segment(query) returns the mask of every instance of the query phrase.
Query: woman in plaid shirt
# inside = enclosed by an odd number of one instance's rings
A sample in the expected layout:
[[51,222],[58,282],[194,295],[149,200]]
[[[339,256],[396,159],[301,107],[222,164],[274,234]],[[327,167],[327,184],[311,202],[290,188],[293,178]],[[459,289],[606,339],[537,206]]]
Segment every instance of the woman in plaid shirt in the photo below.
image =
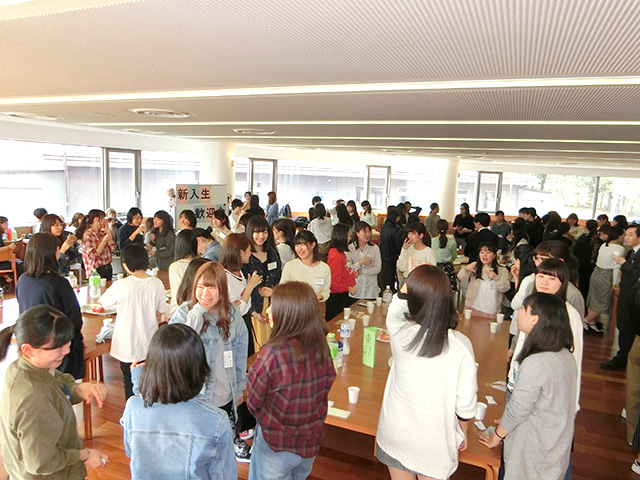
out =
[[81,238],[82,253],[82,257],[87,276],[96,268],[101,277],[111,281],[112,277],[112,254],[116,249],[116,244],[111,235],[111,231],[105,218],[105,214],[102,210],[92,209],[84,218],[76,233],[77,238]]
[[310,473],[323,437],[323,424],[327,414],[329,391],[336,375],[325,335],[325,323],[318,311],[318,301],[311,286],[301,282],[288,282],[274,287],[271,306],[267,311],[269,322],[273,328],[270,340],[262,347],[249,371],[247,381],[247,406],[258,421],[253,444],[249,474],[249,480],[266,480],[277,478],[305,479]]

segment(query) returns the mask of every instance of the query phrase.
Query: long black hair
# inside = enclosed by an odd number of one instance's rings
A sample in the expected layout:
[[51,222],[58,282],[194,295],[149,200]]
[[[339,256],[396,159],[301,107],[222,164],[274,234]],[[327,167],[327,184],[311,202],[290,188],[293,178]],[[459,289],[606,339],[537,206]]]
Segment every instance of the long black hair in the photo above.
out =
[[406,317],[420,325],[419,329],[416,335],[406,348],[411,351],[416,350],[419,357],[433,358],[441,354],[448,344],[448,329],[455,329],[458,323],[458,315],[454,305],[451,285],[447,276],[439,267],[428,265],[421,265],[412,270],[407,278],[407,306],[409,311]]
[[539,292],[535,292],[527,297],[523,303],[523,309],[529,308],[532,314],[538,316],[538,320],[527,337],[517,360],[520,364],[530,355],[543,352],[557,352],[564,348],[572,351],[574,343],[569,318],[565,304],[558,296]]
[[197,249],[197,236],[194,230],[181,230],[176,237],[174,252],[174,259],[178,260],[189,257],[194,258],[198,256]]
[[264,216],[256,215],[249,219],[246,228],[246,234],[248,237],[251,244],[251,251],[256,253],[256,245],[253,238],[253,232],[267,232],[268,235],[267,239],[263,245],[263,251],[266,251],[270,248],[275,249],[275,243],[272,230]]
[[162,220],[163,224],[161,228],[155,228],[151,231],[155,234],[159,234],[163,236],[169,234],[173,234],[173,222],[171,217],[168,212],[162,210],[158,210],[153,216]]
[[480,245],[478,249],[478,258],[475,269],[474,276],[477,279],[481,279],[484,266],[484,264],[480,261],[479,256],[480,251],[484,248],[494,253],[494,258],[490,265],[496,274],[498,273],[497,250],[495,245],[490,242],[485,242]]
[[330,248],[335,248],[340,252],[344,252],[348,250],[348,246],[349,232],[350,228],[347,224],[339,223],[333,227],[330,244]]
[[547,258],[537,268],[536,274],[541,274],[556,277],[562,284],[559,290],[554,294],[561,299],[566,302],[568,285],[570,281],[570,275],[568,267],[564,261],[556,258]]

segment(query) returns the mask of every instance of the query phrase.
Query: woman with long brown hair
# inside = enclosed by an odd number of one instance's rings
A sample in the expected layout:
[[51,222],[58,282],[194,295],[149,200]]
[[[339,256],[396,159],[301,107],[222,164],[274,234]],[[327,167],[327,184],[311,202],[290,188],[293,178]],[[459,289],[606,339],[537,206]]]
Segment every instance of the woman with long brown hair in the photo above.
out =
[[205,389],[205,396],[210,403],[226,411],[229,415],[234,436],[234,447],[237,460],[246,463],[250,459],[249,447],[239,437],[236,426],[237,408],[243,401],[243,392],[246,386],[246,369],[248,332],[239,310],[229,299],[226,271],[219,263],[207,262],[198,269],[194,279],[192,296],[190,301],[181,305],[176,312],[170,322],[187,324],[199,333],[205,347],[207,361],[212,372],[207,381]]
[[[387,379],[381,410],[376,443],[376,457],[388,467],[392,479],[416,478],[417,476],[441,479],[449,478],[457,468],[459,451],[465,450],[467,443],[466,433],[468,421],[476,414],[476,367],[472,345],[468,338],[455,330],[458,323],[458,315],[454,306],[452,292],[446,274],[436,266],[422,265],[411,271],[400,293],[393,298],[386,319],[394,361]],[[407,435],[407,431],[429,432],[418,436]]]
[[258,421],[253,446],[249,476],[250,480],[269,480],[275,478],[306,478],[311,471],[315,457],[319,452],[323,434],[323,424],[327,414],[328,394],[336,375],[325,336],[325,322],[320,316],[315,291],[305,282],[288,282],[276,286],[273,291],[272,304],[267,311],[269,321],[273,328],[269,341],[262,347],[248,374],[247,391],[247,402],[249,409]]

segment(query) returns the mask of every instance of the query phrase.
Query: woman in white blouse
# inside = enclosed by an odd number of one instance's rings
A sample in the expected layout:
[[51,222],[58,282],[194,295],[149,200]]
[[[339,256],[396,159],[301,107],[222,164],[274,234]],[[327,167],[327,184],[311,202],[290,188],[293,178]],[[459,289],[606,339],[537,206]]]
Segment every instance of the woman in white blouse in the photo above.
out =
[[361,221],[368,223],[374,230],[377,226],[377,220],[375,215],[372,211],[371,203],[367,200],[364,200],[361,204],[363,209],[363,213],[360,218]]
[[607,241],[599,249],[595,267],[591,275],[587,300],[586,304],[588,310],[584,320],[586,329],[592,330],[602,334],[604,331],[602,325],[597,322],[599,316],[611,314],[613,306],[613,293],[612,286],[619,284],[620,266],[614,259],[614,256],[624,256],[624,247],[621,245],[624,237],[624,230],[616,226],[612,226],[607,236]]
[[314,236],[317,242],[319,254],[321,259],[326,260],[329,249],[329,246],[333,229],[332,221],[327,215],[326,208],[322,203],[318,203],[315,207],[314,214],[314,218],[309,224],[308,229]]
[[377,277],[382,265],[381,257],[379,247],[371,242],[371,237],[372,231],[370,225],[364,221],[358,221],[355,225],[355,238],[349,245],[349,250],[345,252],[348,262],[348,267],[355,271],[359,274],[356,280],[356,291],[355,298],[362,299],[372,299],[377,297],[380,292]]
[[435,253],[431,247],[431,239],[429,234],[426,229],[425,225],[419,222],[408,223],[406,229],[407,237],[404,241],[397,265],[398,285],[401,286],[412,267],[416,267],[422,264],[435,265],[437,262]]

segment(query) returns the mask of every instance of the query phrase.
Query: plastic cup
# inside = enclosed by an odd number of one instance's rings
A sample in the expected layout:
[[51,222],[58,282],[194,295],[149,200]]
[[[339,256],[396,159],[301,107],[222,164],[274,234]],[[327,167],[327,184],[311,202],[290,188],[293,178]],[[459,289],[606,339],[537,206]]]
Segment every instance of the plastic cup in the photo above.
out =
[[106,287],[107,281],[107,279],[103,278],[101,278],[100,281],[100,285],[102,288]]
[[124,278],[124,274],[122,273],[118,273],[117,276],[117,280],[122,280]]
[[487,408],[487,404],[486,404],[482,402],[477,402],[477,408],[475,418],[478,420],[483,420],[485,417],[486,412]]
[[496,321],[498,324],[502,324],[504,320],[504,314],[500,313],[496,314]]
[[376,300],[375,301],[377,306],[381,306],[382,304],[382,297],[376,297]]
[[[359,387],[355,386],[352,386],[348,387],[348,393],[349,403],[354,404],[358,403],[359,391],[360,391]],[[486,404],[485,407],[486,409]]]
[[498,322],[490,322],[489,324],[490,328],[490,332],[492,333],[496,333],[498,330],[498,326],[499,326]]
[[349,319],[351,312],[351,308],[347,307],[345,308],[344,309],[344,318],[345,320]]
[[103,326],[108,326],[112,324],[113,323],[113,319],[109,319],[111,318],[107,319],[104,319],[103,322]]
[[464,312],[464,318],[468,320],[469,319],[470,319],[472,314],[472,310],[470,309],[465,309]]
[[370,314],[374,313],[375,305],[373,301],[367,301],[367,312]]
[[364,327],[367,327],[369,324],[370,319],[369,315],[364,315],[362,318],[362,322]]
[[354,318],[350,318],[349,321],[352,333],[356,326],[356,319]]

